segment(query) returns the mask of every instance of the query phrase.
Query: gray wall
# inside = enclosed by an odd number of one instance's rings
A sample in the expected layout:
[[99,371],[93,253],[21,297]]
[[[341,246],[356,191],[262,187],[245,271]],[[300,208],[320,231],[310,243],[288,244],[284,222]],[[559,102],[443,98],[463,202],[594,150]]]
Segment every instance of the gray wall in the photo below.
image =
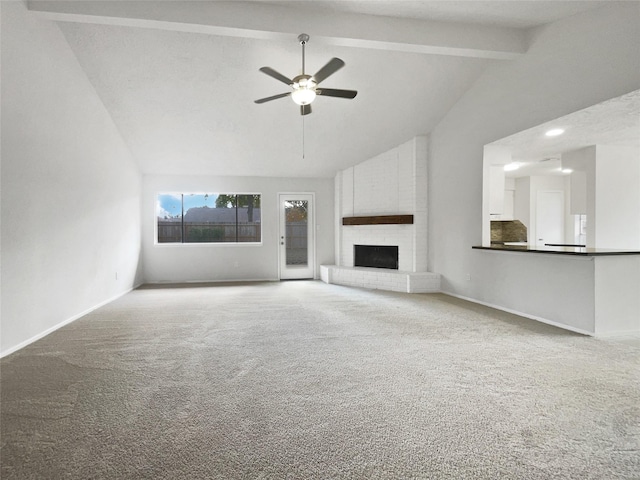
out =
[[[640,88],[640,4],[634,2],[588,12],[533,30],[528,53],[515,61],[497,63],[490,67],[448,113],[432,132],[428,178],[429,206],[429,271],[442,274],[442,287],[444,291],[516,311],[564,323],[567,318],[583,318],[583,328],[593,322],[593,288],[575,281],[587,272],[594,272],[590,262],[565,259],[550,260],[533,254],[505,254],[472,250],[471,245],[481,245],[483,146],[498,139],[572,112]],[[591,289],[590,309],[586,307],[581,294]]]
[[140,202],[141,178],[128,150],[57,26],[27,12],[23,2],[2,2],[1,11],[2,82],[1,89],[2,128],[1,253],[2,262],[1,323],[1,350],[4,354],[132,288],[142,278],[138,271],[140,247]]

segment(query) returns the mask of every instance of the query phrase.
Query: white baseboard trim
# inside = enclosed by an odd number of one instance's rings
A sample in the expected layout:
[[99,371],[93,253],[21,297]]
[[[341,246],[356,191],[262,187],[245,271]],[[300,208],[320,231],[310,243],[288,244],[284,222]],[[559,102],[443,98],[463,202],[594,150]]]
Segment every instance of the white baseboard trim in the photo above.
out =
[[258,279],[227,279],[223,280],[219,279],[213,280],[195,280],[173,281],[166,280],[158,281],[151,281],[145,282],[140,285],[150,285],[154,286],[169,285],[178,285],[201,284],[235,283],[250,282],[276,282],[281,280],[277,278],[260,278]]
[[106,300],[94,306],[89,308],[84,311],[65,320],[30,338],[4,351],[0,352],[0,358],[7,356],[46,336],[64,326],[71,323],[76,320],[101,307],[129,293],[140,286],[142,284],[137,284],[129,289]]
[[481,301],[476,299],[452,293],[443,291],[441,293],[464,300],[474,303],[483,305],[492,308],[527,318],[543,323],[587,336],[597,336],[593,333],[585,330],[557,322],[541,317],[529,314],[490,303]]

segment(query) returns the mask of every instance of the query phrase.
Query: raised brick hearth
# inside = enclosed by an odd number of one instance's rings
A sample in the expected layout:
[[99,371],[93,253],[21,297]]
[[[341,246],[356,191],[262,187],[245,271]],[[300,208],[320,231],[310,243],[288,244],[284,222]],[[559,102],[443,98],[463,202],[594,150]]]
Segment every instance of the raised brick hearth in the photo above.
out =
[[407,272],[395,270],[361,267],[344,267],[332,265],[331,266],[323,265],[321,269],[321,278],[325,283],[384,290],[411,293],[432,293],[440,291],[440,275],[428,272]]

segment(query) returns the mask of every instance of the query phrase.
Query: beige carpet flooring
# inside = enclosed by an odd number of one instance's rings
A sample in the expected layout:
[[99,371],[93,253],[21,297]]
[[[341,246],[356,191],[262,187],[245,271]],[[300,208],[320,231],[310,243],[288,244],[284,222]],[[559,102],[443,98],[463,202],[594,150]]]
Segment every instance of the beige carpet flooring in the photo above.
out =
[[141,288],[1,360],[1,479],[579,479],[640,479],[640,341],[588,338],[440,294],[406,294],[356,289],[308,281]]

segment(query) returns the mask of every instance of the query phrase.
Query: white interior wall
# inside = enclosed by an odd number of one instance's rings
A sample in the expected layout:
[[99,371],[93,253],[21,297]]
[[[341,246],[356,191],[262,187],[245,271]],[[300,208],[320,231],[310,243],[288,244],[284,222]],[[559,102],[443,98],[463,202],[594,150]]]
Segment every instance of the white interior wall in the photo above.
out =
[[565,220],[564,231],[565,243],[575,243],[575,218],[571,212],[571,180],[570,175],[566,175],[561,178],[563,178],[565,197],[565,201],[564,205],[565,209]]
[[574,215],[586,215],[587,211],[587,197],[586,193],[587,191],[586,184],[587,186],[586,171],[573,171],[570,175],[570,213]]
[[562,168],[569,168],[573,172],[569,175],[570,181],[570,212],[575,215],[587,215],[587,172],[589,171],[592,175],[595,174],[594,166],[595,158],[595,147],[586,147],[563,153],[562,156]]
[[[554,256],[550,261],[542,260],[540,255],[492,252],[471,249],[471,245],[480,245],[482,238],[482,223],[483,146],[517,132],[640,88],[640,56],[636,53],[640,40],[640,5],[635,2],[590,11],[533,30],[528,53],[517,60],[491,65],[448,113],[431,134],[429,173],[429,271],[442,274],[442,291],[486,302],[533,316],[545,317],[569,325],[583,325],[577,313],[583,312],[586,304],[593,303],[594,291],[586,284],[576,287],[587,263]],[[550,310],[549,301],[559,303]],[[557,291],[567,291],[559,298]],[[567,290],[568,281],[575,285]]]
[[[144,176],[143,182],[142,232],[143,248],[144,280],[149,283],[256,280],[275,280],[279,278],[278,252],[279,248],[279,220],[278,193],[315,193],[316,246],[316,278],[319,278],[319,264],[332,264],[334,257],[334,230],[333,226],[334,212],[334,179],[255,177],[175,176]],[[155,244],[156,200],[157,194],[172,192],[261,193],[262,245],[225,244]]]
[[596,236],[596,228],[593,227],[597,224],[596,193],[596,148],[594,145],[581,149],[580,154],[584,163],[584,170],[586,179],[585,184],[586,189],[585,193],[586,199],[586,216],[587,220],[586,227],[586,245],[589,249],[597,247]]
[[596,220],[595,226],[597,247],[602,248],[640,249],[640,153],[637,148],[630,147],[597,145],[596,150],[596,160],[595,175],[596,191],[595,214]]
[[640,152],[637,147],[602,145],[593,145],[563,154],[562,159],[563,165],[574,170],[571,174],[571,208],[573,212],[587,215],[587,247],[627,249],[640,249]]
[[57,26],[28,12],[23,2],[1,2],[1,29],[2,80],[1,87],[2,133],[1,246],[2,263],[1,322],[1,350],[4,355],[132,288],[141,278],[138,270],[140,245],[140,176],[128,150]]
[[634,333],[640,332],[640,294],[640,256],[604,256],[595,258],[595,309],[596,319],[595,332],[599,335]]
[[559,255],[477,250],[474,260],[475,273],[470,282],[469,293],[455,295],[479,301],[484,304],[516,313],[583,333],[590,334],[595,333],[594,272],[594,257],[563,256]]

